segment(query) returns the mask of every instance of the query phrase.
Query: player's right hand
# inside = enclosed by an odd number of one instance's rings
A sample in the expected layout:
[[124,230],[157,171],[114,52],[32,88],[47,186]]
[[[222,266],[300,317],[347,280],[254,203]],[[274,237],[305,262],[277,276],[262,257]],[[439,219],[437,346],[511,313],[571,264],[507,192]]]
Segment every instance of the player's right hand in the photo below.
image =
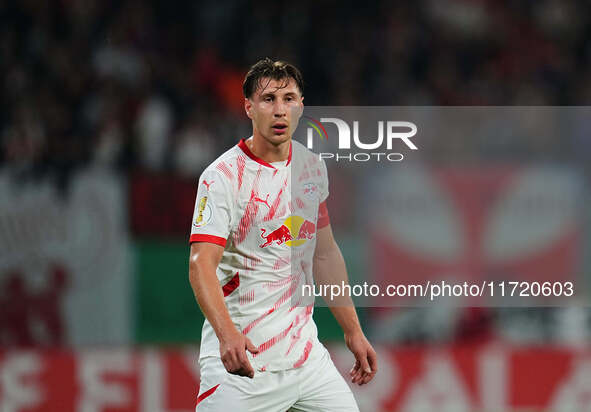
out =
[[220,353],[222,362],[225,368],[229,373],[241,376],[246,376],[250,378],[254,378],[254,370],[249,361],[246,355],[246,350],[254,354],[258,353],[258,349],[249,339],[236,329],[235,329],[220,339]]

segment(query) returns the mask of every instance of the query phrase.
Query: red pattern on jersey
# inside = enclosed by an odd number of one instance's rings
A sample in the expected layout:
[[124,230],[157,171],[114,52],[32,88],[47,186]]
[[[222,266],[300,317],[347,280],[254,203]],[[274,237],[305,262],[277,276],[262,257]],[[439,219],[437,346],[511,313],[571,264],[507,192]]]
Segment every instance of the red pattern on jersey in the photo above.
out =
[[308,179],[310,178],[310,174],[308,170],[305,170],[304,173],[301,174],[298,180],[300,182],[306,179]]
[[240,283],[240,280],[238,272],[237,272],[231,280],[225,284],[222,288],[224,296],[225,297],[226,297],[239,287]]
[[240,305],[244,305],[253,302],[255,299],[255,295],[254,290],[250,290],[244,294],[239,296],[239,303]]
[[303,297],[300,297],[295,304],[291,306],[288,312],[290,312],[299,307],[300,307],[303,301]]
[[264,286],[265,287],[270,291],[271,291],[282,288],[290,283],[294,281],[294,277],[295,276],[292,275],[288,276],[288,277],[271,282],[266,282]]
[[260,316],[245,327],[242,332],[245,336],[247,334],[257,325],[266,317],[275,311],[276,307],[271,307],[271,308],[261,315]]
[[286,206],[287,205],[283,204],[277,213],[277,215],[282,216],[286,213]]
[[273,270],[277,271],[278,270],[282,268],[283,268],[291,263],[291,259],[290,257],[284,258],[285,257],[280,257],[278,258],[277,258],[273,265]]
[[262,259],[259,258],[255,256],[243,256],[243,264],[245,269],[250,270],[254,270],[258,265],[262,263]]
[[252,356],[256,357],[267,350],[276,344],[287,336],[289,332],[292,328],[293,328],[294,324],[293,321],[288,327],[278,334],[274,336],[262,344],[258,346],[258,352]]
[[253,200],[256,197],[258,197],[258,186],[261,176],[262,170],[260,167],[259,169],[253,183],[250,199],[247,205],[243,216],[240,221],[238,226],[238,230],[234,239],[235,243],[238,244],[244,241],[248,234],[251,229],[258,211],[260,203]]
[[277,300],[273,306],[245,327],[242,332],[245,336],[247,334],[257,325],[265,318],[271,314],[292,296],[299,284],[299,282],[293,281],[291,287],[281,295],[281,297]]
[[199,395],[196,402],[196,406],[205,399],[214,393],[220,385],[221,384],[218,384],[213,387]]
[[304,319],[302,324],[295,333],[292,337],[292,341],[285,355],[287,356],[293,348],[297,342],[301,339],[301,334],[302,330],[310,320],[312,317],[312,305],[306,307],[303,314],[298,314],[296,318],[296,326],[299,322],[300,316]]
[[304,349],[304,351],[301,357],[294,363],[293,367],[296,368],[301,367],[305,362],[309,356],[310,353],[312,349],[313,344],[311,340],[308,340]]
[[305,204],[302,199],[298,197],[297,199],[296,197],[296,204],[299,209],[303,209],[305,208]]
[[237,162],[238,176],[237,174],[238,182],[238,189],[240,189],[242,185],[243,181],[244,172],[246,163],[246,158],[243,156],[238,156],[237,158]]
[[281,188],[270,209],[266,216],[264,217],[264,221],[268,221],[272,219],[273,219],[277,212],[277,210],[281,202],[281,199],[284,192],[287,187],[287,178],[286,178],[283,183],[282,188]]
[[231,181],[232,181],[234,177],[228,165],[223,161],[222,161],[216,166],[216,170],[217,169],[221,172]]

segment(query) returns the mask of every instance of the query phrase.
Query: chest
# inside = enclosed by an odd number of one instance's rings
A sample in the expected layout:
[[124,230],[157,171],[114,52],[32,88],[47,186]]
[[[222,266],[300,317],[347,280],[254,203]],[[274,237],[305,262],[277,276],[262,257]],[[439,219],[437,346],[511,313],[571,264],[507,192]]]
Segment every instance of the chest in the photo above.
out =
[[278,239],[290,240],[301,238],[309,239],[315,231],[318,215],[318,209],[320,201],[320,177],[307,173],[293,173],[290,167],[283,170],[254,170],[244,176],[244,180],[237,189],[236,202],[233,219],[233,231],[238,233],[239,238],[248,237],[247,233],[252,234],[258,239],[260,233],[272,233]]

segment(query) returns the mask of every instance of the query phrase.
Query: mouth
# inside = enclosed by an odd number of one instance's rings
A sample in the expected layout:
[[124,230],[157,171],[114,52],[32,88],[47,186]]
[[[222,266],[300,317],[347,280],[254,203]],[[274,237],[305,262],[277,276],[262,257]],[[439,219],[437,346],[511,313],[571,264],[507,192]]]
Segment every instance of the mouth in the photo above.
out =
[[276,134],[281,134],[287,131],[287,124],[283,123],[277,123],[272,126],[272,128]]

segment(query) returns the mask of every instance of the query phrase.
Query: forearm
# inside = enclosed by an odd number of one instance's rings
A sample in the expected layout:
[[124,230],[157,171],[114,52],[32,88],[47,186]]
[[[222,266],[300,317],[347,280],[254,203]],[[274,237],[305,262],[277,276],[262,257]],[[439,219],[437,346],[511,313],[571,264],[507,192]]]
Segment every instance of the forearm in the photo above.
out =
[[342,329],[344,334],[348,336],[352,336],[363,332],[354,306],[341,307],[329,306],[330,310]]
[[192,256],[189,269],[189,277],[192,288],[197,301],[203,313],[212,326],[219,340],[236,329],[225,304],[223,294],[216,273],[217,263],[203,259],[199,259],[197,256]]
[[[316,284],[320,287],[326,286],[330,289],[330,285],[338,285],[339,289],[343,284],[348,285],[348,279],[346,266],[340,249],[334,240],[331,239],[331,245],[315,256],[314,261],[314,276]],[[347,336],[361,332],[361,328],[357,314],[352,300],[349,295],[342,294],[331,300],[329,296],[323,296],[333,315]]]

